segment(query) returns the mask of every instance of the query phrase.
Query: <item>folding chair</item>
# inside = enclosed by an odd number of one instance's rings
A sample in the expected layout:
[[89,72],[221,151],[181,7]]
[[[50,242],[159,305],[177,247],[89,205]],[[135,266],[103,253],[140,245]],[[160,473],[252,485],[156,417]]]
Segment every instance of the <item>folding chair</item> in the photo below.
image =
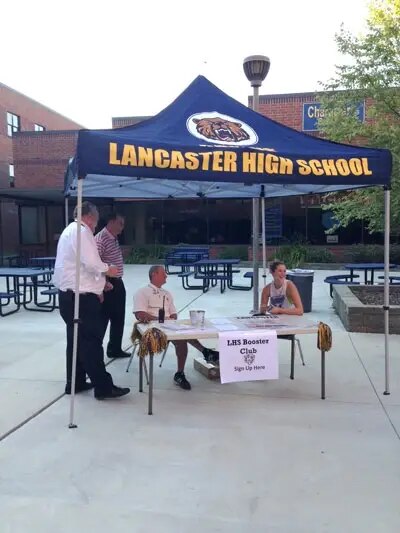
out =
[[[134,357],[139,344],[140,343],[136,342],[131,346],[132,350],[131,355],[128,362],[126,370],[128,373],[133,359]],[[143,365],[147,384],[149,384],[149,381],[147,367],[146,362],[144,357],[143,359]],[[159,367],[161,367],[165,357],[167,350],[169,346],[169,341],[162,355],[162,358]]]

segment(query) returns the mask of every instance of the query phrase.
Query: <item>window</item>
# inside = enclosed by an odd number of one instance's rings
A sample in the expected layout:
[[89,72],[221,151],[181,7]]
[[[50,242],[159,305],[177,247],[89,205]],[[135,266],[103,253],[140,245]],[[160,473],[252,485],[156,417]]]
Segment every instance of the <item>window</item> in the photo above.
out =
[[34,244],[41,244],[45,243],[45,207],[41,206],[20,206],[20,220],[21,244],[25,245]]
[[20,118],[19,116],[9,112],[7,112],[7,135],[11,137],[12,136],[14,132],[16,132],[20,131]]
[[14,182],[14,166],[13,164],[9,164],[9,185],[10,187],[14,187],[15,183]]
[[45,127],[39,124],[34,124],[34,131],[38,131],[39,132],[41,131],[45,131]]

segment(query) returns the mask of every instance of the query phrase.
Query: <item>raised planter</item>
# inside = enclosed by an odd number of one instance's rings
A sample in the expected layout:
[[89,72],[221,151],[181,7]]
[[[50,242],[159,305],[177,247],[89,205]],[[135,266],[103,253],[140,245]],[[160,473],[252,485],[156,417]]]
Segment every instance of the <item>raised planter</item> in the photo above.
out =
[[[356,295],[357,290],[366,290],[372,294],[383,293],[383,286],[376,286],[366,287],[362,286],[353,288],[355,292],[349,286],[341,285],[335,285],[333,288],[333,305],[347,331],[374,333],[384,333],[384,312],[381,304],[377,305],[368,305],[363,303]],[[389,334],[400,334],[400,305],[391,305],[389,313]],[[400,287],[390,287],[391,294],[400,293]]]

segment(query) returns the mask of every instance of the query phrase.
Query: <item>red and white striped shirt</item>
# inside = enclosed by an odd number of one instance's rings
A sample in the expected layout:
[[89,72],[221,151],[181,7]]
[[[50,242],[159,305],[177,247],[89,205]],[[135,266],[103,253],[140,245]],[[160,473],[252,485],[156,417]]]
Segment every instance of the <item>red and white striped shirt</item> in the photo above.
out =
[[103,262],[117,266],[118,270],[118,277],[123,277],[123,258],[121,249],[119,245],[118,239],[110,233],[106,226],[95,236],[98,251],[101,258]]

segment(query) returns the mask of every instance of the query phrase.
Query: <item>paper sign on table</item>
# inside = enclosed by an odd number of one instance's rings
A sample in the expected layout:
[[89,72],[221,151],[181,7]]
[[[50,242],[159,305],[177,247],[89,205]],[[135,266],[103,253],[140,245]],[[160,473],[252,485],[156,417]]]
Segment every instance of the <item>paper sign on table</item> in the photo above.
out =
[[222,383],[245,381],[278,379],[279,375],[279,367],[277,337],[277,333],[273,330],[248,332],[243,331],[231,332],[223,332],[219,333],[220,375]]

